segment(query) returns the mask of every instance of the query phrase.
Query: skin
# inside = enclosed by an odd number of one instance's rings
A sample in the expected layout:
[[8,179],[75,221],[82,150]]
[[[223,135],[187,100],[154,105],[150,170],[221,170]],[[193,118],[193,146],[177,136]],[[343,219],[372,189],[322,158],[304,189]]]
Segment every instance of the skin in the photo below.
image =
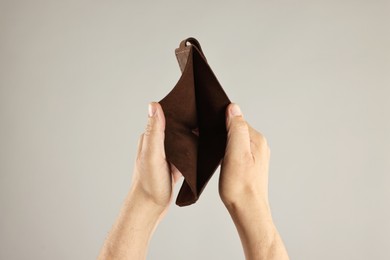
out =
[[221,165],[221,172],[219,182],[219,193],[222,200],[230,214],[234,222],[240,237],[244,251],[247,260],[280,260],[289,259],[287,252],[279,234],[273,222],[269,205],[268,194],[268,174],[270,155],[270,150],[265,137],[250,126],[245,120],[238,105],[232,104],[227,108],[226,115],[226,122],[228,133],[227,145],[224,158]]
[[[226,111],[226,123],[228,131],[227,145],[224,158],[222,162],[219,183],[219,195],[231,216],[239,234],[247,260],[280,260],[289,259],[285,248],[278,232],[272,220],[268,199],[268,170],[270,151],[264,136],[252,128],[244,119],[238,105],[230,104]],[[163,111],[159,103],[154,102],[149,105],[149,115],[146,129],[139,139],[136,162],[135,161],[132,185],[125,199],[119,215],[108,236],[97,259],[129,259],[142,260],[146,258],[149,241],[158,224],[165,215],[173,199],[173,188],[182,175],[174,166],[166,161],[164,146],[164,140],[165,120]]]

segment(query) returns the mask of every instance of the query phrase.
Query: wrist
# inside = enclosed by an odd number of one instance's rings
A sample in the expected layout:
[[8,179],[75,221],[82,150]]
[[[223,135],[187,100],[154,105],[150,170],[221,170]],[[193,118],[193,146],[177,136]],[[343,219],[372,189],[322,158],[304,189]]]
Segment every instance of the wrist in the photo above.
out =
[[270,208],[268,200],[262,199],[256,199],[253,198],[242,201],[235,201],[225,205],[229,213],[233,219],[235,223],[241,223],[243,225],[249,224],[255,222],[265,222],[269,223],[272,222],[272,217]]
[[238,230],[242,232],[247,235],[253,232],[258,233],[254,230],[261,230],[263,235],[272,233],[274,229],[274,225],[272,216],[268,201],[262,200],[249,200],[244,203],[234,203],[230,204],[226,207],[232,219]]
[[242,243],[246,259],[260,259],[258,260],[269,259],[263,257],[268,255],[269,250],[271,250],[275,244],[277,237],[277,231],[273,221],[270,209],[267,201],[249,201],[245,203],[235,204],[237,203],[230,204],[227,208],[230,214],[238,232]]
[[250,193],[246,191],[245,195],[241,196],[237,196],[233,199],[226,200],[222,200],[225,206],[229,212],[233,213],[237,212],[242,213],[249,211],[257,210],[265,214],[270,214],[270,208],[268,198],[268,196]]

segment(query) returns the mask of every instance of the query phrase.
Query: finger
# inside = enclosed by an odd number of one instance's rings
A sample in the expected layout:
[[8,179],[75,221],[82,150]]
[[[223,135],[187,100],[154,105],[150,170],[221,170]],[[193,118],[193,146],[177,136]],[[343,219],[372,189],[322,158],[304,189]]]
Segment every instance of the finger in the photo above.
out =
[[173,178],[173,182],[175,185],[182,176],[183,176],[181,172],[177,169],[175,165],[171,163],[170,165],[171,167],[171,171]]
[[165,120],[164,114],[160,104],[156,102],[149,103],[149,114],[147,126],[145,131],[143,135],[143,138],[141,152],[144,155],[153,157],[156,156],[165,158],[164,142]]
[[237,158],[241,158],[248,155],[251,155],[251,151],[249,130],[248,125],[243,117],[241,110],[237,104],[232,103],[227,107],[226,116],[226,125],[228,133],[227,140],[227,150],[231,156],[235,156]]

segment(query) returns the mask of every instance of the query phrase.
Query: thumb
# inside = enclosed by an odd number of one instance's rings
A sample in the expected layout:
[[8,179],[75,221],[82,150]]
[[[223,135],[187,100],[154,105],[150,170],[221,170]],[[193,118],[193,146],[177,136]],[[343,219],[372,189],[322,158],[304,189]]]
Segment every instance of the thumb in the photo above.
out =
[[165,120],[164,113],[160,104],[156,102],[151,102],[149,105],[148,121],[146,129],[143,135],[141,153],[147,156],[152,156],[152,157],[156,156],[165,158],[164,141],[165,133],[164,135],[165,127]]
[[252,154],[251,153],[250,138],[248,125],[245,120],[243,116],[240,107],[236,104],[232,103],[227,107],[226,114],[226,125],[228,133],[227,134],[227,147],[226,149],[228,154],[236,158],[244,158],[244,156]]

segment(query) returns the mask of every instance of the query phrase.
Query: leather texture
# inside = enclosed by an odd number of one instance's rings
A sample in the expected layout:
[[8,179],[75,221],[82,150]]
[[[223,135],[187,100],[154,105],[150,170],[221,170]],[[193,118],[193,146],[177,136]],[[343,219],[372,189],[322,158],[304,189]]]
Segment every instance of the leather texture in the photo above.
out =
[[196,202],[215,171],[220,164],[225,152],[227,135],[225,120],[225,109],[231,102],[210,67],[199,43],[195,38],[191,37],[182,41],[175,52],[182,74],[180,78],[172,90],[159,102],[163,108],[166,120],[165,143],[166,158],[171,163],[183,174],[184,180],[176,200],[177,206],[187,206]]

